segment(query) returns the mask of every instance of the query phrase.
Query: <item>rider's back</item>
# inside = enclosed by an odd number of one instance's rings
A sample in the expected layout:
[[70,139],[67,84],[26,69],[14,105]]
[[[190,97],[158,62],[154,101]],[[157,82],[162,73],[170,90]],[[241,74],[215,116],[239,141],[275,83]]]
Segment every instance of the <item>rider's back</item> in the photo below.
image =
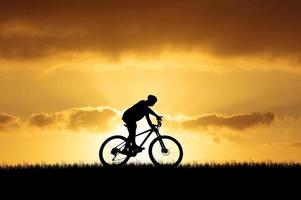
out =
[[122,118],[125,122],[134,122],[138,121],[144,117],[148,112],[148,107],[145,100],[142,100],[140,101],[125,111]]

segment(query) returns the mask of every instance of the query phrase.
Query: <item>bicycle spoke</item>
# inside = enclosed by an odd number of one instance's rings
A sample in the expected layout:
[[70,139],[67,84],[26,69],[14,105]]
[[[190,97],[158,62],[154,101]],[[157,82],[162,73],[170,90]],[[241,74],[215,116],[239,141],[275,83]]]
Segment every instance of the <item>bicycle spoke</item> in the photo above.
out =
[[151,145],[150,150],[150,155],[151,159],[155,164],[160,165],[175,165],[179,164],[182,158],[183,154],[183,153],[182,149],[180,145],[174,138],[168,136],[164,136],[162,137],[154,140]]

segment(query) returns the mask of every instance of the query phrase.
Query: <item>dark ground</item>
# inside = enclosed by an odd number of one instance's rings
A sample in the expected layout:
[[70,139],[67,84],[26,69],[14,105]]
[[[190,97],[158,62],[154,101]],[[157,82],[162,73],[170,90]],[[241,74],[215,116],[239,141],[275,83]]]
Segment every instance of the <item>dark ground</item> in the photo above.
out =
[[223,195],[230,196],[241,193],[245,193],[245,198],[255,194],[276,195],[285,195],[286,199],[291,195],[298,194],[300,190],[301,170],[301,164],[294,164],[254,163],[235,163],[233,164],[223,164],[219,165],[215,164],[191,165],[183,165],[177,168],[169,167],[158,168],[151,165],[131,165],[120,167],[105,168],[98,165],[50,165],[28,166],[6,167],[0,168],[0,181],[2,190],[16,188],[27,189],[24,191],[39,191],[51,195],[58,191],[71,194],[99,195],[101,196],[107,193],[113,196],[120,195],[132,196],[137,194],[143,192],[143,198],[152,195],[178,195],[183,194],[187,195],[196,194],[203,196],[209,195],[213,198],[217,195]]

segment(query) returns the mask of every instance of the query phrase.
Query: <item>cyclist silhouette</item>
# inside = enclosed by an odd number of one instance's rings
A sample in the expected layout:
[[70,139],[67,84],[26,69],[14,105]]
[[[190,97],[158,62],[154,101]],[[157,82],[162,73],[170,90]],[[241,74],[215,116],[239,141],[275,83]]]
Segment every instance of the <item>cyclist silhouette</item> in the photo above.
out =
[[[130,158],[134,157],[145,149],[143,146],[152,134],[156,136],[151,140],[148,149],[149,158],[155,166],[162,166],[166,165],[175,166],[179,165],[183,157],[183,150],[180,143],[174,138],[168,135],[161,135],[159,130],[162,125],[162,116],[157,115],[156,113],[149,108],[157,102],[157,98],[153,95],[149,95],[146,100],[142,100],[137,103],[125,111],[122,118],[128,130],[129,134],[128,138],[121,135],[115,135],[108,138],[101,144],[99,151],[99,158],[103,166],[109,166],[116,165],[121,166],[127,163]],[[150,126],[150,129],[141,132],[136,135],[136,129],[137,127],[136,122],[142,119],[145,116],[147,121]],[[138,147],[136,143],[136,137],[142,136],[141,135],[145,136],[143,140]],[[150,119],[150,114],[156,117],[158,122],[157,124],[152,124],[152,121]]]
[[148,123],[151,128],[154,126],[151,121],[150,118],[149,114],[150,114],[156,117],[159,122],[162,118],[162,117],[158,115],[152,110],[149,107],[153,106],[157,101],[157,98],[153,95],[148,95],[147,100],[142,100],[137,103],[125,111],[122,118],[125,123],[126,128],[127,127],[129,134],[125,150],[126,152],[128,148],[130,148],[135,151],[142,151],[144,148],[137,145],[135,140],[136,136],[136,130],[137,126],[136,122],[140,120],[145,116]]

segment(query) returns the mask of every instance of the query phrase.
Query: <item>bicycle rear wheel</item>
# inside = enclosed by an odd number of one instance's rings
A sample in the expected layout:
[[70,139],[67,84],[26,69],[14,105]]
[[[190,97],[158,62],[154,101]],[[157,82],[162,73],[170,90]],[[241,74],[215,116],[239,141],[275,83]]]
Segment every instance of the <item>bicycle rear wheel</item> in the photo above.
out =
[[100,148],[99,153],[99,158],[101,162],[104,166],[111,166],[113,165],[118,166],[126,164],[126,162],[130,159],[130,155],[126,155],[121,153],[121,152],[125,147],[126,142],[126,138],[122,136],[117,135],[115,136],[110,137],[104,141]]
[[182,160],[183,156],[183,150],[179,142],[174,138],[170,136],[159,136],[152,141],[149,147],[149,155],[151,160],[155,165],[160,166],[168,165],[169,166],[175,166],[179,165]]

